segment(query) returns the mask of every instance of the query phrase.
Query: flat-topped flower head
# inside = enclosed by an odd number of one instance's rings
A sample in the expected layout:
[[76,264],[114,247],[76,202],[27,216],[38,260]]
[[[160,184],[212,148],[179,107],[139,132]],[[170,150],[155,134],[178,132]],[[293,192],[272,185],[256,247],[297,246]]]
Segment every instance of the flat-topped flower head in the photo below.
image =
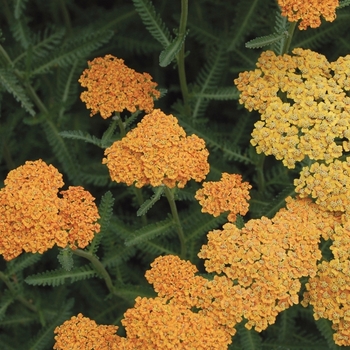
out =
[[95,321],[88,318],[79,313],[77,316],[73,316],[70,320],[65,321],[61,326],[56,327],[54,331],[55,335],[55,343],[52,349],[59,350],[75,349],[84,350],[115,350],[122,349],[122,343],[126,340],[115,334],[119,327],[111,325],[97,325]]
[[56,244],[63,248],[69,245],[74,249],[78,246],[82,248],[86,247],[100,227],[96,222],[99,217],[97,208],[90,193],[79,187],[71,187],[66,191],[62,191],[63,199],[59,195],[59,188],[63,186],[62,176],[54,166],[48,165],[41,160],[28,161],[22,166],[10,171],[4,182],[6,186],[0,190],[0,252],[7,261],[19,256],[23,251],[33,253],[43,253]]
[[334,229],[337,221],[330,213],[329,217],[309,199],[297,199],[287,198],[287,208],[279,210],[273,219],[269,219],[265,217],[248,221],[245,226],[241,229],[230,223],[225,224],[222,230],[216,230],[208,232],[208,243],[203,246],[198,256],[206,260],[204,264],[206,269],[210,273],[222,274],[233,281],[246,290],[247,294],[243,301],[243,312],[242,316],[248,320],[247,328],[255,327],[257,331],[266,329],[268,325],[274,323],[278,313],[298,303],[298,295],[301,285],[299,279],[304,276],[315,276],[317,271],[317,262],[321,257],[321,253],[318,247],[321,235],[326,231]]
[[177,186],[181,188],[191,179],[198,181],[202,181],[209,171],[209,165],[207,161],[208,155],[204,140],[195,135],[187,136],[183,128],[178,125],[178,121],[174,116],[165,114],[157,108],[143,118],[142,121],[121,140],[114,142],[111,147],[105,149],[105,157],[102,163],[107,165],[112,180],[118,182],[123,182],[130,186],[135,183],[135,187],[141,187],[147,185],[157,186],[164,185],[170,188]]
[[248,211],[249,205],[248,201],[250,198],[249,193],[249,189],[251,189],[251,185],[247,182],[242,182],[242,175],[234,174],[223,173],[220,181],[203,182],[203,188],[197,191],[195,197],[199,202],[202,207],[202,212],[206,212],[213,215],[215,218],[224,212],[229,212],[228,221],[235,222],[237,214],[245,215]]
[[350,294],[349,288],[350,280],[350,260],[341,261],[338,259],[334,259],[328,262],[324,261],[318,265],[317,275],[309,279],[308,283],[306,283],[306,290],[303,301],[300,303],[305,307],[310,304],[313,306],[314,317],[316,321],[321,318],[329,319],[332,323],[332,328],[336,331],[333,337],[336,344],[340,346],[350,346],[350,304],[349,306]]
[[133,349],[143,349],[147,350],[162,349],[177,349],[181,350],[194,349],[215,349],[219,350],[226,349],[231,342],[231,335],[211,317],[198,313],[193,312],[189,309],[172,304],[168,304],[166,299],[158,297],[152,299],[138,297],[134,307],[126,311],[122,323],[125,328],[128,342],[133,344]]
[[[279,160],[288,168],[294,168],[296,163],[307,157],[313,160],[323,160],[328,164],[350,149],[350,98],[346,93],[350,85],[349,61],[350,57],[340,58],[335,62],[329,63],[325,56],[312,51],[295,48],[292,55],[277,56],[271,51],[262,52],[257,64],[258,69],[252,72],[242,72],[235,81],[237,88],[241,91],[240,102],[249,110],[258,110],[261,115],[261,120],[255,123],[255,127],[252,133],[251,144],[256,147],[257,152],[275,156]],[[341,145],[337,140],[344,140]]]
[[337,211],[350,213],[350,157],[347,157],[345,161],[336,160],[328,165],[316,162],[309,167],[304,167],[301,172],[299,179],[293,180],[296,187],[295,191],[302,197],[310,196],[316,200],[316,203],[320,205],[322,209],[337,212]]
[[151,112],[154,106],[154,99],[159,98],[160,92],[155,89],[158,83],[152,82],[152,77],[147,73],[139,73],[125,65],[123,60],[107,54],[105,57],[100,57],[88,62],[89,68],[85,70],[80,77],[79,81],[82,86],[87,88],[87,91],[82,92],[81,96],[81,100],[86,103],[87,108],[91,110],[91,117],[99,112],[104,119],[108,118],[115,112],[121,112],[127,110],[133,113],[137,110],[143,110],[148,113]]
[[287,17],[289,22],[295,22],[301,20],[299,24],[299,29],[307,29],[307,27],[316,28],[321,25],[321,15],[327,21],[332,22],[336,17],[336,9],[339,5],[339,0],[311,0],[307,1],[299,0],[278,0],[278,3],[281,8],[282,12],[282,16]]

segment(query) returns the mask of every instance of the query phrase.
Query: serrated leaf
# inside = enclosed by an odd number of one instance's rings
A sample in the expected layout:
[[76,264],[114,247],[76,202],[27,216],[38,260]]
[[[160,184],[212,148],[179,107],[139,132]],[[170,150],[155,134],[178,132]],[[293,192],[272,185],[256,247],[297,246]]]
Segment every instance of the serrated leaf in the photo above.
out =
[[21,105],[30,115],[34,116],[36,113],[33,108],[33,104],[32,103],[27,96],[24,90],[20,84],[15,74],[12,72],[6,69],[0,69],[0,83],[9,93],[13,95],[16,100],[21,103]]
[[140,207],[137,212],[137,216],[141,216],[146,214],[148,210],[152,208],[152,207],[161,197],[164,191],[164,187],[162,186],[160,186],[155,189],[154,190],[154,195],[149,199],[144,202]]
[[57,257],[61,265],[64,270],[69,271],[73,268],[74,263],[73,258],[73,254],[71,248],[67,247],[59,250],[59,253]]
[[96,137],[87,133],[84,133],[80,130],[69,130],[65,131],[62,131],[58,134],[65,138],[79,140],[96,145],[97,146],[102,148],[102,141]]
[[15,274],[21,271],[27,267],[34,265],[37,262],[42,258],[42,254],[36,253],[34,254],[28,253],[20,256],[10,261],[7,265],[7,274],[10,276]]
[[182,47],[184,43],[186,36],[186,34],[182,35],[177,35],[173,41],[160,53],[159,60],[159,64],[161,67],[165,67],[169,65],[175,58],[178,53]]
[[245,44],[245,47],[250,48],[261,48],[268,45],[271,45],[279,41],[284,39],[288,36],[288,32],[284,32],[280,33],[276,33],[266,36],[259,37],[252,40],[251,40]]

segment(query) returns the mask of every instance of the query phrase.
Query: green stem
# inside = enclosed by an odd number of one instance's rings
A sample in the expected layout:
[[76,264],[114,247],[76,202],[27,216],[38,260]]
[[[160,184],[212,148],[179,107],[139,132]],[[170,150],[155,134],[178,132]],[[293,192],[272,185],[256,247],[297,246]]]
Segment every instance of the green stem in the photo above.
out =
[[10,280],[4,273],[0,271],[0,278],[6,285],[10,291],[15,297],[16,299],[29,309],[34,312],[38,312],[37,308],[31,303],[27,300],[21,295],[17,295],[17,293],[16,289],[13,284]]
[[[186,75],[185,66],[185,43],[184,43],[177,56],[178,71],[179,77],[180,86],[184,103],[185,109],[190,115],[189,102],[189,95]],[[181,15],[179,27],[179,31],[178,35],[183,37],[186,33],[186,31],[188,12],[188,0],[181,0]]]
[[177,209],[176,204],[172,190],[165,186],[165,188],[164,192],[166,196],[170,206],[173,219],[175,222],[179,239],[180,240],[181,250],[180,256],[183,260],[186,256],[186,251],[185,238],[183,230],[178,213]]
[[80,249],[76,249],[71,251],[76,255],[84,258],[90,261],[98,273],[104,278],[106,285],[108,289],[111,294],[115,294],[115,292],[113,284],[111,278],[109,274],[103,265],[98,259],[98,258],[91,253]]
[[[134,186],[134,189],[138,204],[140,207],[144,202],[144,200],[141,188],[138,188]],[[141,216],[142,223],[145,227],[147,224],[147,218],[146,214],[145,214]]]
[[297,23],[298,22],[291,22],[289,26],[287,39],[286,40],[283,47],[282,54],[284,54],[288,52],[290,47],[293,36]]

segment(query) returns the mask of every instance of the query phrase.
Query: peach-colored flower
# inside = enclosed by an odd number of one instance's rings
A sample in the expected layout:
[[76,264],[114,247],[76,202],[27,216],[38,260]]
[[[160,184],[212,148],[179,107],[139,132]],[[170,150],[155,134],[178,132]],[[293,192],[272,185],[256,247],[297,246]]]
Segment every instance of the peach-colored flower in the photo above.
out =
[[278,3],[281,8],[282,12],[282,16],[288,17],[289,22],[295,22],[301,19],[301,21],[299,24],[299,29],[305,29],[309,26],[312,28],[316,28],[321,25],[321,21],[320,17],[323,16],[327,21],[332,22],[336,17],[336,9],[339,5],[339,0],[311,0],[307,1],[301,0],[278,0]]
[[135,187],[141,187],[149,184],[155,187],[163,184],[171,188],[177,186],[181,188],[191,179],[201,182],[209,171],[209,165],[207,161],[208,153],[204,141],[195,135],[187,136],[175,117],[171,115],[167,115],[158,109],[156,109],[142,119],[142,121],[121,140],[114,142],[111,147],[107,148],[105,151],[106,158],[103,159],[103,163],[107,164],[112,180],[119,182],[123,182],[130,186],[135,183]]
[[251,189],[251,185],[247,182],[242,182],[242,175],[223,173],[220,181],[214,182],[203,182],[203,188],[197,191],[195,197],[199,202],[202,207],[202,212],[206,212],[216,217],[222,213],[227,211],[229,212],[228,221],[235,222],[237,214],[245,215],[248,211],[249,203],[247,202],[250,198],[249,193],[249,189]]
[[147,73],[139,73],[125,65],[123,60],[107,54],[105,57],[100,57],[88,62],[89,66],[82,74],[79,80],[80,84],[88,90],[81,93],[81,100],[86,103],[87,108],[91,109],[91,116],[99,112],[104,119],[110,117],[113,112],[121,112],[125,109],[131,112],[138,110],[144,110],[149,113],[153,109],[154,103],[153,99],[160,97],[160,92],[155,89],[158,83],[152,82],[152,77]]

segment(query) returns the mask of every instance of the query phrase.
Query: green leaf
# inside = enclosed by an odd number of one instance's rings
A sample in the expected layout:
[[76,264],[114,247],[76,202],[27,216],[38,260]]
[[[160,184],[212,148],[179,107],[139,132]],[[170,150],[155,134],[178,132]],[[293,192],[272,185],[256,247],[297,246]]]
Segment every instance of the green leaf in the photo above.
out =
[[172,40],[172,38],[168,29],[162,20],[160,16],[155,10],[154,6],[150,0],[132,0],[134,4],[136,10],[140,16],[146,28],[149,32],[164,48],[169,46]]
[[70,247],[65,247],[67,248],[60,249],[57,257],[61,265],[64,270],[69,271],[73,268],[74,263],[72,254],[73,255],[72,251]]
[[47,286],[47,285],[55,287],[63,284],[68,281],[71,283],[73,283],[77,281],[86,279],[96,277],[97,275],[94,269],[90,265],[86,265],[81,267],[72,269],[71,271],[66,271],[61,269],[49,271],[29,276],[25,280],[25,282],[30,285],[34,285]]
[[80,130],[70,130],[66,131],[62,131],[58,133],[61,136],[65,138],[78,140],[93,144],[101,148],[102,148],[102,141],[96,137],[87,133],[85,133]]
[[276,33],[266,36],[259,37],[252,40],[251,40],[245,44],[245,47],[250,48],[261,48],[265,46],[271,45],[283,40],[288,37],[288,32],[286,31],[281,33]]
[[37,253],[33,254],[29,253],[26,253],[14,259],[7,263],[7,275],[9,275],[10,276],[22,271],[26,268],[33,265],[37,262],[42,258],[42,254]]
[[142,242],[150,240],[158,236],[167,234],[169,232],[173,230],[174,224],[172,219],[166,219],[166,220],[152,224],[146,226],[141,229],[138,230],[131,234],[129,238],[125,240],[125,245],[128,246],[137,245],[142,243]]
[[350,5],[350,0],[341,0],[339,3],[339,7],[338,5],[337,9],[341,9],[342,8]]
[[1,296],[0,307],[0,320],[2,320],[5,316],[7,309],[14,301],[15,300],[14,297],[11,292],[8,291],[10,290],[6,290]]
[[211,100],[237,100],[239,97],[240,93],[237,88],[233,86],[234,87],[220,87],[208,89],[204,91],[198,92],[199,93],[194,92],[193,95],[195,98],[199,98]]
[[186,34],[182,35],[177,35],[173,41],[160,53],[159,60],[159,64],[161,67],[165,67],[169,65],[175,58],[178,53],[182,47],[184,43],[186,36]]
[[[118,120],[114,119],[110,124],[106,131],[104,132],[102,137],[101,140],[101,146],[99,147],[106,148],[110,146],[112,142],[112,138],[117,127],[117,121]],[[118,115],[114,118],[120,118],[120,115]]]
[[160,186],[154,189],[154,195],[149,199],[144,202],[140,207],[137,212],[137,216],[141,216],[146,214],[148,210],[152,208],[152,207],[161,197],[164,191],[164,187],[162,186]]
[[0,68],[0,83],[9,93],[13,95],[16,100],[21,103],[21,105],[29,114],[33,116],[36,114],[33,108],[34,107],[32,103],[27,96],[24,90],[20,84],[15,74],[7,69]]

